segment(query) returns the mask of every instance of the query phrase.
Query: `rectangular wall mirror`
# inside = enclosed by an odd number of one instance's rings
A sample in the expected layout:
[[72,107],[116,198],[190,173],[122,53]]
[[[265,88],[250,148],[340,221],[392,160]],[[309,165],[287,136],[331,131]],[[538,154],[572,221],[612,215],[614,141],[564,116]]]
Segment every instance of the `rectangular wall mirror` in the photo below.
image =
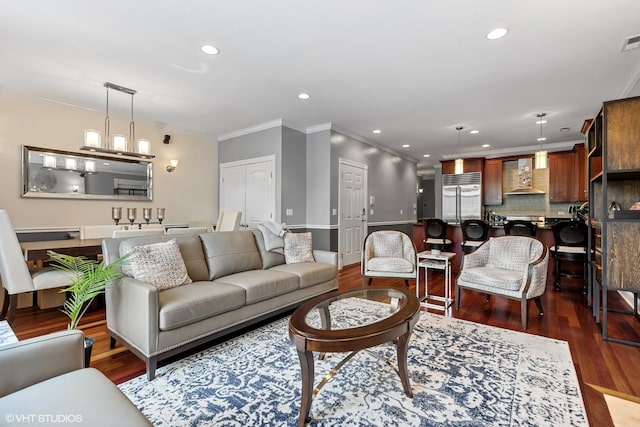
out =
[[31,198],[54,198],[152,201],[152,162],[143,160],[110,157],[89,153],[81,153],[27,146],[23,146],[22,161],[22,197]]

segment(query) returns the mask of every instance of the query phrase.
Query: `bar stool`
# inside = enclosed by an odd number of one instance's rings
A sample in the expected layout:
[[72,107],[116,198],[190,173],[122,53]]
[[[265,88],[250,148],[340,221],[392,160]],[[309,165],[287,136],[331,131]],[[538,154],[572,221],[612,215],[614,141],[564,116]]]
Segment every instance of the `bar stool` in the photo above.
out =
[[448,226],[447,222],[436,218],[429,218],[424,222],[425,239],[423,242],[425,245],[425,250],[430,250],[434,249],[439,250],[450,251],[452,242],[446,237]]
[[470,253],[476,250],[478,246],[479,246],[487,240],[489,229],[489,224],[483,220],[475,219],[468,220],[465,220],[462,224],[463,241],[461,245],[462,251],[466,254]]
[[[575,221],[562,221],[557,223],[552,227],[555,245],[550,249],[552,257],[554,258],[556,263],[555,274],[555,290],[560,292],[561,286],[561,276],[572,278],[583,278],[583,294],[586,290],[586,281],[588,257],[586,251],[588,231],[586,223]],[[581,272],[574,270],[562,269],[562,262],[578,262],[582,263],[583,267]]]
[[530,236],[535,237],[537,230],[537,225],[530,221],[522,220],[511,220],[504,224],[505,234],[510,235],[517,235]]

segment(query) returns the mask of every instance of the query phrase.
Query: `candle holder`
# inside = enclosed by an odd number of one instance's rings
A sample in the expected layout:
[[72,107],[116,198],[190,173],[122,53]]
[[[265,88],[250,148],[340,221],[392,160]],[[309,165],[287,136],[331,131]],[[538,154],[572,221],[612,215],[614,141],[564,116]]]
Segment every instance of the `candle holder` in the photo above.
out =
[[112,218],[114,221],[116,226],[119,222],[122,218],[122,208],[120,207],[112,207]]
[[149,222],[152,216],[152,209],[150,208],[143,208],[143,219],[145,220],[146,224],[149,224]]
[[[141,229],[143,224],[149,225],[150,224],[162,224],[165,216],[165,208],[157,208],[157,222],[152,222],[152,208],[143,208],[143,215],[144,222],[136,222],[137,212],[137,208],[127,208],[127,218],[131,226],[138,225],[138,229]],[[112,207],[112,219],[117,226],[122,219],[122,207]]]
[[127,208],[127,217],[130,222],[131,225],[133,225],[136,219],[137,212],[137,208]]

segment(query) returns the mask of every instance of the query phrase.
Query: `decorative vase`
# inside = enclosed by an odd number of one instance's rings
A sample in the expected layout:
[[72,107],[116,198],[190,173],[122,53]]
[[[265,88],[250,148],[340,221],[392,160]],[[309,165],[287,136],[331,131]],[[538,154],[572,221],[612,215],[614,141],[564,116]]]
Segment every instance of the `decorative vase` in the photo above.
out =
[[84,340],[84,367],[87,368],[89,367],[90,363],[92,349],[94,342],[95,342],[93,338],[89,337],[85,337]]

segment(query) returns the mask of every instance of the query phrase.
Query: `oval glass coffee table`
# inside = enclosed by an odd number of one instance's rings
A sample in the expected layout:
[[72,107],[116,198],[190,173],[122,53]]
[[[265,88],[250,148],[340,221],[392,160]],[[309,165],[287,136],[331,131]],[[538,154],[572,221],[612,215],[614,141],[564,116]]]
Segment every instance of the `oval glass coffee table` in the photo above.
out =
[[409,397],[413,396],[409,382],[406,359],[409,339],[413,329],[419,318],[420,303],[414,294],[404,289],[371,287],[346,291],[335,291],[314,298],[301,305],[292,315],[289,322],[289,337],[296,347],[300,361],[302,377],[302,397],[298,425],[302,426],[310,420],[309,414],[312,400],[322,386],[330,379],[330,375],[317,386],[314,392],[314,363],[313,352],[352,352],[332,370],[331,375],[359,351],[392,341],[396,344],[397,354],[398,372],[405,394]]

